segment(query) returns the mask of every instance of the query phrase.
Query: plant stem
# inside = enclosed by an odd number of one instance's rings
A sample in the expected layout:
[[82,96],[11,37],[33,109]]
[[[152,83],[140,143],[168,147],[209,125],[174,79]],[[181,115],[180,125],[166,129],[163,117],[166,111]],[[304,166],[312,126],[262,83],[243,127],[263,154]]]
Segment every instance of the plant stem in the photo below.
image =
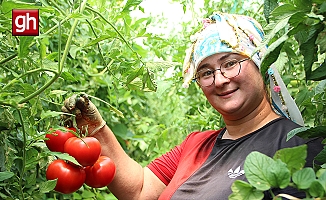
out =
[[[28,101],[41,93],[56,81],[60,76],[62,72],[70,47],[75,29],[79,21],[79,19],[75,19],[69,34],[63,55],[58,66],[58,73],[48,82],[36,91],[33,93],[29,95],[20,101],[19,103],[24,103]],[[80,12],[84,12],[83,11],[85,8],[87,0],[84,0],[81,5],[80,8]],[[61,53],[59,51],[59,57]],[[59,25],[58,27],[60,27]]]
[[18,54],[19,53],[16,53],[0,61],[0,66],[1,66],[5,63],[16,57]]
[[55,74],[59,73],[58,72],[52,69],[42,68],[39,68],[35,69],[28,71],[25,73],[20,75],[16,78],[15,78],[8,83],[8,84],[4,86],[2,90],[4,90],[16,81],[21,78],[29,74],[36,72],[43,71],[47,71],[51,72]]
[[24,125],[24,121],[20,110],[17,107],[17,113],[18,111],[20,121],[21,123],[23,135],[23,139],[22,156],[22,164],[21,171],[19,179],[19,185],[22,198],[22,200],[24,200],[23,184],[23,179],[25,171],[26,159],[26,131]]

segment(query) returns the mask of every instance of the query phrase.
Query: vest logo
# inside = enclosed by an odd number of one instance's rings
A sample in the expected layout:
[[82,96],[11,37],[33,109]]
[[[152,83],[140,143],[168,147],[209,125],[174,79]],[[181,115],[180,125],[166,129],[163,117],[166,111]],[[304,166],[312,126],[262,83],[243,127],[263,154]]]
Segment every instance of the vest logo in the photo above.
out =
[[244,174],[245,174],[244,170],[241,170],[240,166],[238,167],[233,171],[233,169],[230,169],[228,172],[229,179],[230,178],[235,178],[240,176]]

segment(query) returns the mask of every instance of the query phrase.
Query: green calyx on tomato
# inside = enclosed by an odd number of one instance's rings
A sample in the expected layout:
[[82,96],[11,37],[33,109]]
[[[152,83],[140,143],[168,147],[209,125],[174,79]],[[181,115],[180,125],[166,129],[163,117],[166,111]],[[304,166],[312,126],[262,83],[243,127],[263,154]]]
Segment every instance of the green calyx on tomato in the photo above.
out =
[[97,161],[100,156],[101,152],[101,145],[99,141],[95,138],[93,137],[88,137],[82,138],[72,137],[74,138],[69,138],[64,145],[64,152],[75,158],[78,162],[81,165],[85,167],[87,166],[91,166]]
[[48,139],[46,140],[45,141],[46,145],[50,151],[57,152],[64,152],[64,145],[67,140],[72,137],[77,137],[70,131],[76,132],[76,130],[75,128],[71,128],[65,127],[65,129],[68,131],[57,130],[53,131],[52,132],[50,128],[51,133],[47,133],[44,137]]

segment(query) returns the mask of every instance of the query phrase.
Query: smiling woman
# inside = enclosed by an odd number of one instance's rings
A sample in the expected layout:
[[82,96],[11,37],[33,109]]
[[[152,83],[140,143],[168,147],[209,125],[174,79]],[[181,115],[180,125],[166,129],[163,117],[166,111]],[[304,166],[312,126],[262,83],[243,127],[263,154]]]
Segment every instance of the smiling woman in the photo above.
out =
[[[183,142],[150,163],[147,167],[143,167],[129,157],[121,147],[111,129],[106,124],[95,106],[85,94],[78,96],[72,96],[65,101],[62,111],[72,113],[78,110],[81,114],[76,120],[78,127],[89,125],[92,129],[88,131],[101,142],[102,154],[111,158],[116,164],[116,174],[114,179],[108,187],[113,194],[119,199],[227,199],[232,192],[231,185],[237,180],[246,180],[244,168],[245,159],[252,151],[258,151],[272,157],[280,148],[291,147],[307,144],[308,148],[307,166],[312,166],[314,157],[323,147],[320,138],[305,140],[296,136],[286,141],[288,132],[301,126],[291,120],[302,117],[292,99],[281,102],[290,108],[288,112],[292,115],[280,115],[286,112],[276,113],[278,106],[270,104],[265,85],[259,70],[262,55],[266,49],[263,49],[259,52],[254,52],[255,48],[261,44],[264,35],[260,25],[254,19],[241,15],[217,13],[204,21],[204,27],[192,39],[192,44],[186,55],[184,66],[184,86],[188,86],[193,79],[197,80],[201,89],[210,103],[222,116],[226,126],[218,130],[196,131],[189,134]],[[273,194],[268,191],[259,193],[267,199],[272,199],[274,194],[285,193],[300,197],[305,195],[292,187],[284,189],[273,189]],[[274,84],[279,84],[283,82],[273,79],[279,74],[275,70],[270,76]],[[298,116],[292,116],[294,112],[298,112]],[[272,100],[278,101],[272,95]],[[287,90],[282,86],[280,90]],[[289,93],[283,91],[283,95]]]

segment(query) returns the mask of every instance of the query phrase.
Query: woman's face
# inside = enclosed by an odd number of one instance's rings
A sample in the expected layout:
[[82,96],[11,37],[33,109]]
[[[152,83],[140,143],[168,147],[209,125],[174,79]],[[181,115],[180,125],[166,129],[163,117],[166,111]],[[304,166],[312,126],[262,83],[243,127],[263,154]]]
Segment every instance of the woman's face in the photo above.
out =
[[[263,80],[257,67],[252,60],[248,60],[241,62],[241,70],[238,76],[231,78],[226,78],[221,74],[219,70],[215,72],[215,79],[212,85],[208,86],[200,86],[211,105],[220,113],[221,113],[224,119],[233,120],[237,120],[246,116],[256,109],[263,100],[267,100]],[[218,53],[220,54],[215,54],[204,59],[199,65],[197,71],[203,70],[204,68],[215,69],[220,68],[221,63],[231,59],[241,60],[247,57],[243,56],[243,55],[231,53]]]

